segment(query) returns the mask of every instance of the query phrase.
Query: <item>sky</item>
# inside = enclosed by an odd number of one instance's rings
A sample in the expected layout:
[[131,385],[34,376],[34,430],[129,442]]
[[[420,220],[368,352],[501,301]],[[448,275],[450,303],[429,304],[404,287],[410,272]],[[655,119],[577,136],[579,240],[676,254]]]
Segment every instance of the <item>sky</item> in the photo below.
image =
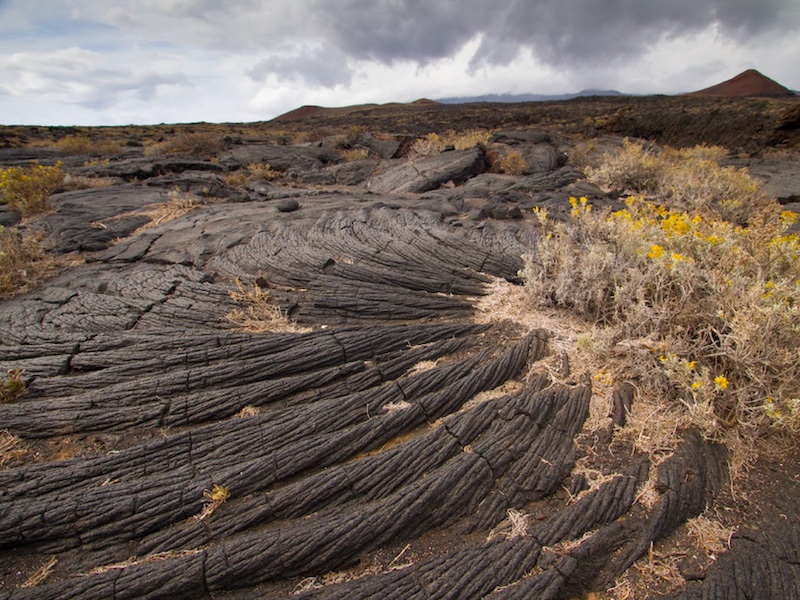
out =
[[706,88],[752,67],[793,90],[800,90],[800,0],[114,0],[0,0],[0,124],[69,125],[108,125],[204,122],[248,122],[266,120],[303,105],[338,106],[497,94],[562,94],[587,89],[610,89],[639,94],[672,94]]

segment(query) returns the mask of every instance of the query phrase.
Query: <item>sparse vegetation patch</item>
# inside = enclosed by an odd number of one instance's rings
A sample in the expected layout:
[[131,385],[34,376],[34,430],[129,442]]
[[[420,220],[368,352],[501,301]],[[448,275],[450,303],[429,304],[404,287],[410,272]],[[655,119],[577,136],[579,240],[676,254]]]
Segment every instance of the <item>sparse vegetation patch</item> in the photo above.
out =
[[[664,389],[684,407],[687,420],[718,440],[732,427],[754,436],[776,428],[800,433],[800,356],[796,341],[800,335],[800,246],[798,236],[786,233],[797,215],[758,195],[757,185],[744,173],[710,165],[708,155],[718,155],[719,151],[700,148],[657,156],[629,143],[620,155],[592,172],[609,174],[608,181],[648,190],[651,198],[630,196],[624,210],[595,212],[586,198],[571,198],[572,210],[567,223],[551,221],[544,210],[534,209],[542,230],[539,244],[526,259],[525,275],[532,301],[541,306],[563,307],[613,331],[614,341],[631,349],[628,375],[653,370],[665,379]],[[683,180],[679,175],[681,159],[689,164]],[[645,359],[632,348],[646,349]],[[746,217],[746,227],[736,223]]]
[[36,164],[29,167],[14,167],[0,170],[0,202],[5,203],[24,217],[31,216],[49,210],[48,198],[59,188],[64,180],[65,175],[60,162],[53,166],[45,166]]
[[40,281],[55,269],[57,261],[47,255],[42,247],[40,235],[22,232],[15,228],[4,228],[0,225],[0,299],[5,299],[17,293],[25,291]]

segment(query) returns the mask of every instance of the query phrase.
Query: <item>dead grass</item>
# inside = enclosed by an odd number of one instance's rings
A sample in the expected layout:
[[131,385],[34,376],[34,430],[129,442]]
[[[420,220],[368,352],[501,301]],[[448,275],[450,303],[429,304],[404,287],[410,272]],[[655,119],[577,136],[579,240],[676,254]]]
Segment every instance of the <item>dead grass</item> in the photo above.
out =
[[135,233],[139,233],[178,218],[201,207],[202,205],[199,199],[194,194],[175,188],[168,193],[168,198],[166,202],[155,205],[139,214],[150,217],[150,222],[137,229]]
[[135,556],[131,557],[127,560],[98,567],[91,570],[88,574],[95,575],[105,573],[116,570],[121,570],[133,566],[155,562],[169,560],[186,556],[191,556],[203,553],[205,550],[201,548],[178,551],[170,551],[146,555],[140,558]]
[[201,157],[210,157],[225,149],[226,145],[222,135],[209,132],[180,132],[163,141],[147,146],[144,151],[145,156],[154,156],[174,154],[184,154]]
[[108,187],[114,184],[114,180],[110,178],[100,177],[96,177],[78,176],[66,174],[62,186],[64,190],[70,191],[100,188]]
[[251,181],[255,180],[272,181],[281,178],[284,174],[282,170],[273,169],[269,163],[250,163],[245,169],[241,169],[233,173],[228,174],[225,178],[225,182],[229,185],[238,186],[243,186]]
[[499,150],[495,148],[489,148],[486,153],[487,161],[489,164],[491,172],[519,176],[527,172],[529,166],[520,151],[513,149],[504,148]]
[[430,133],[423,137],[416,140],[412,145],[408,153],[409,160],[415,160],[422,157],[434,155],[440,153],[449,146],[456,150],[466,150],[478,146],[484,146],[488,143],[491,133],[486,130],[469,130],[461,132],[449,131],[441,135],[434,133]]
[[28,578],[25,582],[20,585],[20,588],[29,588],[34,587],[44,582],[58,563],[57,558],[51,557],[44,565]]
[[490,531],[487,537],[487,542],[497,538],[503,538],[509,540],[528,535],[530,524],[530,515],[514,508],[508,509],[506,518]]
[[689,532],[689,537],[693,539],[696,545],[701,548],[708,558],[715,561],[716,557],[730,548],[730,540],[735,532],[735,528],[726,526],[719,521],[711,518],[706,515],[701,515],[688,521],[687,525]]
[[24,233],[15,228],[4,228],[0,225],[0,299],[5,299],[17,294],[26,292],[56,270],[60,262],[46,253],[42,245],[42,234]]
[[352,148],[350,149],[344,149],[339,151],[341,155],[343,161],[348,162],[368,159],[369,153],[366,149],[362,148]]
[[8,430],[0,431],[0,467],[4,466],[6,463],[18,458],[27,453],[20,438],[11,434]]
[[248,288],[237,278],[234,283],[237,289],[229,292],[231,299],[238,303],[244,304],[245,308],[235,308],[225,316],[226,320],[242,330],[255,333],[276,332],[305,332],[309,329],[298,326],[294,321],[290,320],[283,310],[277,305],[270,303],[270,292],[254,283]]
[[246,405],[235,415],[239,418],[247,418],[259,415],[261,411],[258,407],[250,405]]
[[[526,287],[512,284],[498,277],[490,287],[490,293],[477,299],[475,303],[475,320],[479,323],[513,323],[527,333],[536,329],[547,330],[549,353],[545,358],[532,365],[524,380],[529,381],[545,370],[554,382],[570,385],[576,383],[579,378],[585,374],[593,380],[590,414],[581,433],[589,433],[608,428],[610,421],[611,397],[615,382],[624,380],[626,376],[624,358],[613,346],[608,330],[593,324],[567,310],[550,308],[546,306],[534,306],[530,301],[529,291]],[[565,359],[570,368],[570,373],[564,373]],[[513,393],[514,387],[504,391]]]
[[74,155],[99,155],[120,154],[124,148],[121,142],[107,139],[101,140],[93,139],[88,136],[68,136],[57,141],[55,145],[58,149],[67,154]]

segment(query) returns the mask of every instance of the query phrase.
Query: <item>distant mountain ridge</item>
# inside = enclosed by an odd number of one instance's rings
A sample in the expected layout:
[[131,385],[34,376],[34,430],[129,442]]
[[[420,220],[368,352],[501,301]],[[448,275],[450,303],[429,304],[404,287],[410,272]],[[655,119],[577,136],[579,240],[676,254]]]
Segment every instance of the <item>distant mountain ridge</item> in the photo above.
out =
[[438,102],[446,104],[456,104],[478,102],[501,102],[506,103],[568,100],[581,97],[598,96],[622,96],[627,94],[614,90],[585,89],[576,93],[548,95],[542,94],[490,94],[478,96],[464,97],[454,97],[438,99]]

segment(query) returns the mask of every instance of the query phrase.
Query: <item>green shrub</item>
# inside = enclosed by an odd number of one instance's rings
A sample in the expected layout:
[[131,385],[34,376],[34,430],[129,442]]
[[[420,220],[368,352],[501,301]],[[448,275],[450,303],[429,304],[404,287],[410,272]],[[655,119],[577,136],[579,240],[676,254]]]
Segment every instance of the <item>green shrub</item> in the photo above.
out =
[[9,403],[14,401],[20,397],[25,391],[25,383],[22,377],[21,371],[17,370],[8,370],[6,377],[0,378],[0,403]]

